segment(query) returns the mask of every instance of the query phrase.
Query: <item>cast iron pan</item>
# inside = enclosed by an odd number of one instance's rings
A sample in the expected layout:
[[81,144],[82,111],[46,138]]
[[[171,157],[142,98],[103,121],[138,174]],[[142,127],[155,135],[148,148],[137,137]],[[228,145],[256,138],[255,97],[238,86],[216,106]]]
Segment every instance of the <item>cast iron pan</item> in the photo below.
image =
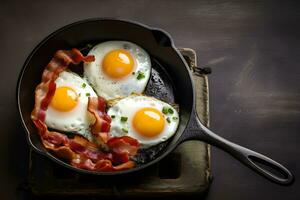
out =
[[[174,45],[170,35],[162,30],[127,21],[110,19],[89,19],[68,25],[56,31],[43,40],[33,51],[26,60],[19,78],[17,90],[17,97],[18,107],[22,122],[27,134],[28,141],[34,150],[41,154],[70,169],[83,173],[98,175],[117,175],[126,174],[140,170],[156,163],[170,153],[181,143],[188,140],[199,140],[204,141],[227,152],[247,166],[271,181],[280,184],[287,185],[293,183],[293,176],[290,171],[280,164],[263,155],[233,143],[215,134],[201,123],[195,111],[195,92],[190,72],[185,61]],[[35,87],[39,84],[41,75],[44,68],[57,50],[62,49],[80,48],[84,47],[88,44],[95,44],[109,40],[123,40],[130,41],[137,44],[146,50],[150,54],[153,67],[151,80],[149,82],[145,93],[171,103],[176,102],[180,108],[180,124],[175,136],[171,138],[169,142],[157,150],[158,154],[154,159],[150,159],[134,168],[129,170],[114,172],[96,172],[75,168],[62,160],[56,157],[45,149],[42,144],[37,133],[37,130],[30,118],[30,115],[34,105],[34,93]]]

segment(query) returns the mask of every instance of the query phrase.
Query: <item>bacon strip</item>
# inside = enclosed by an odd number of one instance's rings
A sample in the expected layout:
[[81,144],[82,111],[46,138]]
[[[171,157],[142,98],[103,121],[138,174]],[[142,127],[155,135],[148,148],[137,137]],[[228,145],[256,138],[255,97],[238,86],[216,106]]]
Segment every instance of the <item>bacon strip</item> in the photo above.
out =
[[132,138],[127,136],[122,136],[124,137],[115,137],[110,139],[107,143],[108,146],[114,153],[119,154],[127,154],[131,156],[133,156],[137,154],[137,152],[139,145],[138,141]]
[[107,142],[109,138],[108,133],[110,129],[111,118],[107,114],[105,111],[106,107],[106,102],[104,98],[100,97],[90,97],[88,103],[88,111],[94,116],[95,120],[94,124],[91,127],[91,132],[93,135],[97,140],[98,144],[102,146],[103,147],[105,147]]
[[112,166],[112,162],[109,160],[99,160],[98,162],[94,163],[89,159],[84,160],[82,159],[75,159],[77,160],[73,160],[71,164],[76,167],[93,171],[119,171],[121,170],[133,168],[135,165],[136,164],[132,161],[129,161],[122,164],[116,166]]
[[95,60],[94,56],[90,55],[86,56],[86,57],[82,55],[80,51],[77,49],[73,48],[72,50],[58,50],[55,54],[54,56],[44,70],[43,74],[42,75],[42,82],[46,82],[50,80],[54,80],[58,77],[59,73],[63,71],[71,64],[78,64],[83,61],[84,62],[92,62]]
[[105,113],[106,105],[105,98],[89,98],[88,111],[95,117],[95,121],[91,128],[92,133],[102,145],[107,147],[112,152],[103,152],[97,145],[78,135],[73,138],[69,138],[65,135],[55,131],[49,131],[45,123],[46,111],[56,89],[55,81],[59,74],[67,68],[71,64],[77,64],[82,61],[87,62],[95,61],[93,56],[88,56],[84,57],[77,48],[69,51],[65,50],[58,50],[45,69],[42,76],[42,82],[36,87],[35,94],[35,105],[31,115],[33,121],[38,130],[42,143],[47,149],[52,151],[60,157],[70,162],[73,166],[84,169],[95,171],[115,171],[127,169],[134,167],[135,163],[128,158],[135,155],[140,144],[134,139],[128,137],[114,138],[109,139],[108,131],[109,133],[111,118]]
[[[72,139],[60,133],[53,131],[48,131],[47,127],[44,123],[39,120],[35,120],[34,122],[39,131],[41,138],[43,143],[46,148],[55,152],[58,156],[67,160],[74,166],[79,168],[96,171],[114,171],[127,169],[131,168],[135,166],[134,162],[127,159],[120,160],[120,156],[110,153],[105,153],[99,150],[96,145],[92,143],[86,139],[82,137],[77,135]],[[118,163],[118,165],[114,166],[113,163]]]

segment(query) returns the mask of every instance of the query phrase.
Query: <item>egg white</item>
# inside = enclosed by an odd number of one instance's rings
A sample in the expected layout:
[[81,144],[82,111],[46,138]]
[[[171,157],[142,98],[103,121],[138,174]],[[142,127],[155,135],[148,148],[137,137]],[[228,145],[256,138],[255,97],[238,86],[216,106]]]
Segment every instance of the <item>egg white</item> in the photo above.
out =
[[[122,97],[128,96],[132,93],[141,93],[144,91],[150,77],[151,69],[151,61],[149,56],[147,52],[136,44],[126,41],[108,41],[99,44],[93,47],[87,55],[95,55],[95,61],[88,63],[84,63],[84,77],[88,80],[99,96],[106,98],[107,100]],[[106,75],[103,71],[102,66],[102,62],[105,55],[111,51],[117,49],[124,49],[130,52],[133,57],[135,64],[134,73],[130,74],[122,79],[118,80],[112,79]],[[143,73],[145,77],[139,80],[137,78],[139,71]]]
[[[115,105],[108,109],[108,115],[113,116],[111,124],[110,135],[113,137],[118,137],[127,135],[138,140],[141,145],[141,148],[148,148],[155,145],[165,141],[174,135],[177,129],[179,122],[179,118],[178,113],[175,108],[168,104],[152,97],[131,95],[118,101]],[[146,107],[155,108],[160,111],[162,111],[163,107],[168,107],[173,109],[174,113],[172,114],[166,114],[162,113],[165,118],[165,126],[163,130],[159,135],[152,137],[145,137],[136,132],[132,125],[132,121],[136,112],[141,109]],[[126,122],[122,122],[121,119],[122,116],[128,118]],[[125,133],[123,130],[124,128],[128,130],[128,133]],[[169,116],[170,122],[166,120]]]
[[75,108],[70,111],[66,112],[62,112],[52,108],[50,104],[46,112],[46,117],[45,122],[48,127],[61,131],[76,133],[81,135],[90,140],[93,140],[90,131],[90,125],[94,119],[87,110],[88,100],[88,95],[92,97],[98,97],[94,91],[87,81],[83,79],[78,75],[71,72],[63,71],[55,81],[56,85],[56,88],[66,86],[71,88],[79,95],[77,104]]

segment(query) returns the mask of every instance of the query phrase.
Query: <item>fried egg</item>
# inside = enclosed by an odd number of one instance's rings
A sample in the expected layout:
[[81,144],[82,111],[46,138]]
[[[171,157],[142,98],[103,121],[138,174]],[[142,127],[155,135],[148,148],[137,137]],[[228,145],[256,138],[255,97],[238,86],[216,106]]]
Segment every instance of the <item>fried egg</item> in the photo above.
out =
[[179,117],[178,113],[175,108],[168,104],[164,102],[154,98],[140,95],[132,95],[122,99],[116,103],[108,109],[108,115],[110,115],[112,119],[110,133],[111,137],[118,137],[126,135],[138,140],[142,148],[147,148],[165,141],[174,135],[177,129],[179,122]]
[[95,55],[95,62],[84,63],[84,75],[95,90],[99,96],[106,98],[107,100],[127,96],[133,93],[141,93],[144,91],[150,77],[151,69],[151,63],[150,58],[147,52],[137,45],[133,43],[125,41],[108,41],[99,44],[93,47],[87,55]]
[[94,120],[88,111],[87,112],[88,98],[89,96],[93,97],[97,97],[96,93],[93,90],[86,80],[83,79],[78,75],[74,73],[66,71],[63,71],[55,81],[56,87],[55,93],[50,103],[46,112],[46,117],[45,122],[48,127],[58,130],[62,131],[75,133],[80,134],[90,140],[92,140],[92,138],[89,127],[91,123]]

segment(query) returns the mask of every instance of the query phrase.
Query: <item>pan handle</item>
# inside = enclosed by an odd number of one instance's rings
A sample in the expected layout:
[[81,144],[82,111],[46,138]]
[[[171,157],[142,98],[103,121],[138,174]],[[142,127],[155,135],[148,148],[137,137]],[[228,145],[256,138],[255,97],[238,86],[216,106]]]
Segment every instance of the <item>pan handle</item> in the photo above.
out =
[[[191,117],[187,132],[189,133],[183,134],[183,138],[180,138],[180,142],[193,139],[201,140],[205,142],[221,149],[227,152],[235,158],[259,174],[268,179],[278,184],[285,185],[289,185],[293,183],[294,177],[290,171],[285,167],[279,163],[261,154],[251,150],[229,141],[217,135],[203,125],[200,121],[196,113],[194,112],[194,116]],[[202,131],[199,134],[199,128]]]

